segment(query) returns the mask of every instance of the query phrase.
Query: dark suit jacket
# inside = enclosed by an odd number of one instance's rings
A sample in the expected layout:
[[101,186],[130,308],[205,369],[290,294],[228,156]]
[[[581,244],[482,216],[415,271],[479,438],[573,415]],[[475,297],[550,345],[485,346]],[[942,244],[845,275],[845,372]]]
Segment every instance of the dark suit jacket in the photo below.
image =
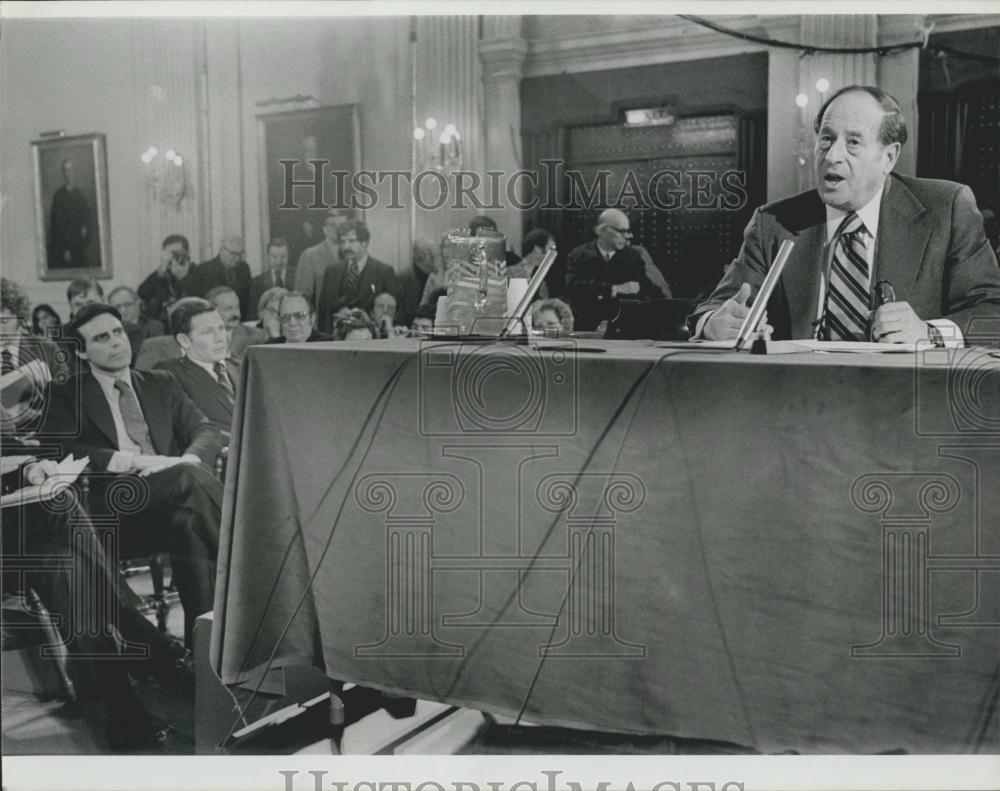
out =
[[343,295],[348,268],[344,262],[337,262],[326,269],[317,309],[318,324],[321,331],[328,333],[332,331],[334,323],[333,315],[343,307],[359,307],[370,313],[373,307],[375,297],[380,293],[387,292],[397,297],[395,272],[392,267],[376,259],[369,257],[359,277],[357,298],[349,298]]
[[428,276],[411,265],[406,270],[396,275],[396,285],[397,291],[396,295],[397,303],[395,318],[396,323],[406,327],[410,326],[420,305],[424,289]]
[[618,298],[611,298],[611,286],[633,281],[640,283],[639,295],[633,295],[629,299],[646,301],[670,297],[654,284],[646,274],[646,265],[639,252],[629,246],[617,251],[607,263],[598,249],[596,239],[574,249],[568,256],[565,290],[562,295],[569,301],[574,313],[575,329],[583,331],[593,331],[601,321],[613,319],[618,309]]
[[197,269],[194,295],[204,297],[213,288],[220,285],[231,285],[239,298],[242,319],[247,319],[250,309],[250,293],[252,278],[249,266],[245,261],[241,261],[234,267],[235,273],[234,283],[227,282],[225,268],[218,256],[199,265]]
[[[133,386],[149,429],[152,444],[158,454],[169,456],[195,454],[211,469],[223,445],[221,436],[168,372],[162,371],[139,372],[132,370],[131,374]],[[78,458],[89,455],[91,465],[98,471],[105,471],[114,452],[119,449],[112,414],[101,388],[94,376],[89,371],[67,384],[52,387],[43,433],[47,441],[62,443],[64,451]]]
[[[881,200],[871,284],[887,279],[893,286],[897,299],[908,302],[921,319],[950,318],[966,336],[972,319],[1000,319],[1000,269],[985,237],[982,218],[970,188],[953,182],[889,175]],[[783,239],[794,239],[795,246],[766,309],[776,339],[803,339],[813,337],[818,308],[819,284],[825,262],[826,208],[815,190],[758,208],[745,231],[741,251],[712,295],[695,310],[688,322],[693,331],[701,314],[718,308],[739,289],[742,282],[749,282],[755,295]]]
[[[271,270],[266,270],[253,279],[250,290],[249,303],[250,314],[242,316],[243,320],[250,320],[259,318],[258,305],[261,296],[268,290],[274,286],[273,277]],[[282,286],[290,291],[294,289],[296,277],[296,265],[290,263],[286,268]]]
[[[160,361],[154,366],[154,370],[164,370],[172,375],[195,405],[208,419],[211,424],[224,433],[224,439],[228,440],[231,430],[234,406],[233,397],[204,369],[186,357]],[[240,381],[239,365],[235,360],[227,359],[226,363],[228,375],[235,391]]]

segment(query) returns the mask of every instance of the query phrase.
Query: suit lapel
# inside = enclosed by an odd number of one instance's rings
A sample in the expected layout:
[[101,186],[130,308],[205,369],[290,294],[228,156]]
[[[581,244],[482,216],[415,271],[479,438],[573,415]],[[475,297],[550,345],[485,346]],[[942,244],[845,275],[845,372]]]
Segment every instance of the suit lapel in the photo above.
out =
[[119,445],[113,417],[106,398],[102,389],[93,375],[88,371],[82,377],[82,399],[83,407],[88,416],[100,432],[109,440],[111,447],[118,449]]
[[932,229],[923,220],[929,211],[902,182],[891,176],[887,180],[880,207],[879,226],[876,238],[875,263],[873,284],[879,280],[887,280],[892,284],[898,298],[904,301],[911,298]]
[[171,455],[172,441],[172,416],[169,403],[152,383],[146,380],[144,374],[134,370],[131,372],[133,385],[149,430],[151,441],[157,452],[163,455]]
[[[186,357],[180,361],[188,376],[194,385],[203,390],[227,410],[231,409],[231,405],[221,385],[208,372]],[[227,370],[229,364],[227,359]]]

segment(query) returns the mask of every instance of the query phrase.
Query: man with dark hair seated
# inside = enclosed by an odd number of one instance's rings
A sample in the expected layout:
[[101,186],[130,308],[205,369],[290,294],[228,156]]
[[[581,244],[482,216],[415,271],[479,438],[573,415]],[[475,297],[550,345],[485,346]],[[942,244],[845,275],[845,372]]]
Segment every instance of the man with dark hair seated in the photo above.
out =
[[278,314],[282,334],[265,342],[269,344],[297,343],[306,342],[329,341],[332,337],[315,329],[316,317],[312,304],[306,296],[299,292],[293,290],[283,296],[279,305]]
[[218,547],[222,486],[210,470],[222,447],[221,436],[168,373],[160,371],[140,372],[130,370],[131,348],[118,310],[106,305],[90,305],[80,310],[65,330],[80,343],[77,354],[89,368],[78,380],[52,389],[44,426],[45,439],[78,458],[90,457],[92,503],[100,501],[112,485],[129,491],[132,496],[119,518],[117,540],[127,557],[169,552],[175,581],[185,613],[185,642],[190,648],[195,618],[213,607],[215,568]]
[[169,372],[195,404],[221,433],[225,442],[229,441],[232,422],[236,385],[239,380],[239,364],[228,356],[228,338],[225,323],[215,306],[206,300],[194,297],[178,302],[171,313],[172,330],[184,356],[158,362],[153,368]]

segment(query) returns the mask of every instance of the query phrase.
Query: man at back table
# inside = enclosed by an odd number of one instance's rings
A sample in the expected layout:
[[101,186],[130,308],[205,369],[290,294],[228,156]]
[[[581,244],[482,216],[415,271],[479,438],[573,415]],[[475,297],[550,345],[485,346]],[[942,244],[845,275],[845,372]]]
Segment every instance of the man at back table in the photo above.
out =
[[595,230],[597,238],[574,249],[568,257],[564,296],[569,300],[576,318],[575,326],[577,330],[592,331],[603,321],[613,319],[617,313],[621,298],[646,301],[671,297],[668,289],[654,282],[647,273],[646,264],[641,255],[630,246],[631,232],[627,215],[618,209],[606,209],[599,215]]
[[125,498],[115,542],[129,556],[170,552],[174,577],[185,613],[185,642],[190,649],[195,618],[213,607],[215,568],[218,547],[222,486],[209,470],[221,448],[221,437],[167,372],[138,372],[130,370],[131,348],[118,311],[111,306],[94,304],[80,309],[65,331],[80,343],[78,355],[89,367],[80,380],[53,388],[42,434],[79,458],[89,456],[92,469],[91,502],[104,500],[102,489],[113,484],[135,496]]
[[[959,345],[977,319],[1000,319],[1000,267],[985,238],[982,219],[970,189],[957,183],[900,176],[892,172],[908,133],[897,100],[876,87],[851,85],[836,92],[821,108],[814,124],[817,189],[758,208],[745,231],[743,248],[712,295],[688,319],[693,334],[711,340],[734,340],[748,311],[747,303],[758,290],[782,241],[791,238],[795,245],[767,307],[768,327],[776,339],[871,340],[886,343],[912,343],[922,340]],[[891,299],[883,304],[875,296],[880,292]]]
[[184,356],[158,362],[154,369],[168,371],[194,403],[222,435],[224,442],[228,445],[232,423],[236,385],[239,380],[239,364],[228,357],[228,335],[223,319],[213,304],[199,298],[191,298],[177,304],[171,314],[172,330]]

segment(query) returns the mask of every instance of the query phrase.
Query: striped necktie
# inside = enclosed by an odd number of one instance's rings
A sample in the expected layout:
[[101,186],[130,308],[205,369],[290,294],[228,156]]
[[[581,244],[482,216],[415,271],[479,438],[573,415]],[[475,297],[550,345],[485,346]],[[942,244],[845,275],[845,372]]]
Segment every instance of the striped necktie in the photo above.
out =
[[221,385],[226,392],[229,398],[232,399],[234,395],[233,387],[229,378],[225,363],[221,361],[219,361],[214,364],[214,369],[218,383]]
[[143,455],[155,455],[156,452],[152,444],[148,425],[143,416],[133,389],[129,384],[121,380],[116,380],[114,386],[119,394],[119,407],[127,435],[140,449]]
[[352,261],[349,266],[345,282],[344,295],[349,298],[356,296],[357,284],[359,273],[358,266],[356,261]]
[[850,212],[844,219],[836,232],[830,272],[826,311],[826,340],[862,341],[867,339],[869,308],[870,275],[864,242],[865,226],[856,212]]

